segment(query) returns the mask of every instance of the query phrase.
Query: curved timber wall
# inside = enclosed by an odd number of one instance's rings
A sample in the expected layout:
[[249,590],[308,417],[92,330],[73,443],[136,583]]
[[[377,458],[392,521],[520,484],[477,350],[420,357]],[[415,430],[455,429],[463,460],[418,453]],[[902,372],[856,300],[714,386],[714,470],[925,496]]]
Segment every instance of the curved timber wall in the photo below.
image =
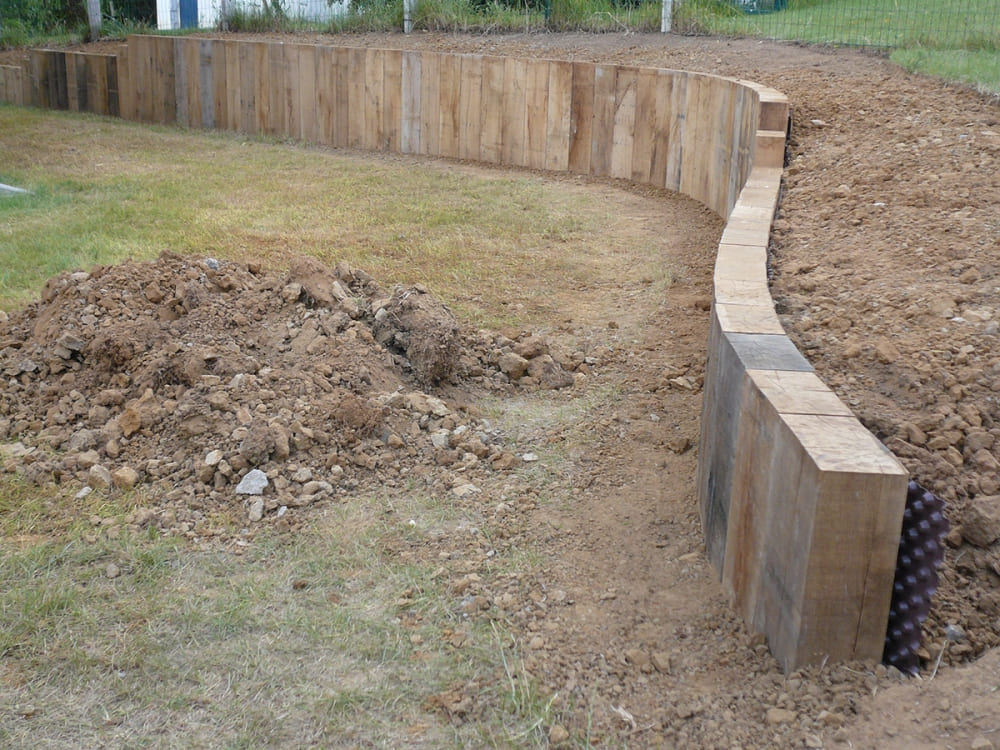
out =
[[699,456],[698,491],[708,555],[749,628],[766,634],[770,648],[786,670],[825,659],[881,658],[906,488],[906,472],[823,383],[785,335],[773,309],[766,278],[766,257],[770,226],[778,201],[789,109],[784,95],[753,83],[688,72],[604,64],[267,42],[132,36],[115,56],[35,50],[26,69],[0,67],[0,101],[120,116],[132,120],[287,137],[321,144],[434,156],[633,180],[683,192],[727,219],[717,259]]

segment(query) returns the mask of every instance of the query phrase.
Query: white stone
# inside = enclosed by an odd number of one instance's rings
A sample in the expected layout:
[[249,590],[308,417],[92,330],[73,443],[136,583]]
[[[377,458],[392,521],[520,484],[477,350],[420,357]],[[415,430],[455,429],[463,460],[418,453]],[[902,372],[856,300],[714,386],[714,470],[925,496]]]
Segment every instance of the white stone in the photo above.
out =
[[235,490],[237,494],[250,495],[261,495],[268,484],[268,479],[265,473],[258,469],[253,469],[245,475],[237,486]]
[[251,522],[257,522],[262,519],[264,510],[264,504],[263,499],[258,497],[251,502],[248,511],[248,517]]

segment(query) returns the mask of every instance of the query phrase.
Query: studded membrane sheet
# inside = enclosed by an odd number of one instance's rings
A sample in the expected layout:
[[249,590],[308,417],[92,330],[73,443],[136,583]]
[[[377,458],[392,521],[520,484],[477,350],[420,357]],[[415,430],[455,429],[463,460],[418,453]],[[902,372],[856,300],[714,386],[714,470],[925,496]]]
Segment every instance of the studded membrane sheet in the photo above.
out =
[[944,515],[945,502],[913,481],[909,481],[908,487],[883,656],[883,663],[893,666],[905,673],[915,675],[919,669],[919,658],[917,654],[921,640],[921,626],[928,615],[932,598],[937,589],[938,579],[937,570],[943,560],[943,538],[948,533],[949,525]]

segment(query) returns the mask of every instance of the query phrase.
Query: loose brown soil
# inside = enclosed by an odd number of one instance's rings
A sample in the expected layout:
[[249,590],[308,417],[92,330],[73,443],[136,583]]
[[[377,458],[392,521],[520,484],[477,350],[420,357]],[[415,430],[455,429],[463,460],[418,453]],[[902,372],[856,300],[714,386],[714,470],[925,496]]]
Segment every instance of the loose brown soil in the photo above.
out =
[[[1000,742],[1000,545],[971,546],[962,534],[972,500],[1000,493],[998,316],[1000,312],[1000,111],[996,102],[964,88],[907,74],[884,60],[858,52],[735,40],[629,35],[472,36],[417,34],[352,36],[337,42],[663,66],[751,79],[786,92],[794,111],[788,167],[772,245],[773,297],[788,331],[821,375],[926,486],[946,499],[953,528],[939,592],[926,627],[922,679],[910,681],[877,665],[824,665],[783,676],[759,638],[747,633],[729,609],[702,551],[693,489],[713,239],[719,225],[694,210],[693,241],[668,259],[679,271],[669,289],[611,276],[585,294],[551,283],[563,306],[542,337],[530,331],[470,332],[420,289],[386,291],[356,269],[328,271],[324,289],[309,289],[314,272],[278,276],[241,266],[169,257],[142,268],[105,269],[53,281],[40,303],[0,327],[2,433],[36,453],[6,459],[33,479],[101,482],[90,465],[131,466],[140,480],[167,487],[163,505],[139,511],[133,521],[226,540],[212,514],[251,513],[263,523],[286,524],[347,492],[417,476],[479,512],[490,544],[444,536],[393,550],[403,559],[440,559],[474,604],[472,616],[502,616],[519,635],[527,670],[562,701],[569,733],[603,747],[996,747]],[[535,579],[490,580],[490,557],[531,547],[545,558]],[[497,396],[526,408],[519,434],[503,433],[481,415],[482,404]],[[257,465],[267,470],[272,484],[258,508],[232,493],[238,476]],[[476,720],[458,688],[437,702],[452,721]],[[524,454],[554,451],[549,473],[527,471]],[[46,445],[60,448],[59,459],[35,459]],[[203,456],[215,447],[223,454],[207,469]],[[947,624],[962,629],[955,641],[944,638]],[[578,416],[555,415],[560,404]]]

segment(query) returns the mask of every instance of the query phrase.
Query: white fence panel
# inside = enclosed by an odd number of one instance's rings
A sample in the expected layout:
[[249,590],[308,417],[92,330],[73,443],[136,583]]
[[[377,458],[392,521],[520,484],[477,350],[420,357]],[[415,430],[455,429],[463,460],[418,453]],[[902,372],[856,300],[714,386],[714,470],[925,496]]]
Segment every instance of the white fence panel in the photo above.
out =
[[[347,12],[349,0],[339,0],[331,5],[327,0],[283,0],[282,7],[290,19],[322,23]],[[262,9],[262,0],[198,0],[198,28],[213,28],[217,26],[224,10],[238,8],[249,10]],[[180,0],[157,0],[157,29],[168,30],[181,28],[180,11]]]

